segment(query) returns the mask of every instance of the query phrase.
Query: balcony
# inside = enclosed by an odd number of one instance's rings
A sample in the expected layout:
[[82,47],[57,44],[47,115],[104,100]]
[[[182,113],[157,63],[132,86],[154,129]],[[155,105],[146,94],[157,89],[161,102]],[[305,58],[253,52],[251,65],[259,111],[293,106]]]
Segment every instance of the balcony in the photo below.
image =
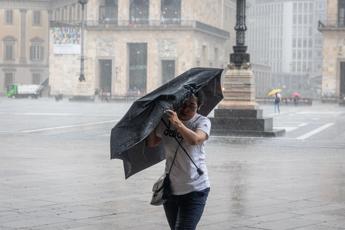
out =
[[318,29],[320,32],[329,31],[345,31],[345,21],[344,19],[341,19],[337,20],[331,20],[319,21],[318,25]]
[[[177,20],[172,23],[172,21],[156,20],[150,20],[145,19],[141,20],[102,20],[86,20],[86,30],[99,31],[107,30],[114,31],[171,31],[196,31],[204,33],[224,39],[229,39],[230,35],[229,32],[213,26],[203,23],[199,21],[191,20]],[[50,21],[50,26],[53,27],[79,26],[80,26],[80,21]]]
[[161,24],[181,24],[181,18],[172,18],[162,17],[161,20]]

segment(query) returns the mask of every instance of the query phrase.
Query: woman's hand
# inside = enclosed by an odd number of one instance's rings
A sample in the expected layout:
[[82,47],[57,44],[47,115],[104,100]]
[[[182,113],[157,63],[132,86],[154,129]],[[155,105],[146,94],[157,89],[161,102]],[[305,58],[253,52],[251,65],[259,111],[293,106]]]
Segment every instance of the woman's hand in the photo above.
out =
[[204,132],[200,130],[198,130],[194,131],[186,127],[178,117],[177,113],[171,110],[166,110],[166,113],[168,118],[171,123],[187,142],[192,145],[200,144],[201,143],[207,139],[207,134]]
[[177,129],[181,127],[183,125],[181,121],[178,117],[177,113],[175,111],[171,110],[166,110],[165,113],[166,113],[169,120],[173,126]]

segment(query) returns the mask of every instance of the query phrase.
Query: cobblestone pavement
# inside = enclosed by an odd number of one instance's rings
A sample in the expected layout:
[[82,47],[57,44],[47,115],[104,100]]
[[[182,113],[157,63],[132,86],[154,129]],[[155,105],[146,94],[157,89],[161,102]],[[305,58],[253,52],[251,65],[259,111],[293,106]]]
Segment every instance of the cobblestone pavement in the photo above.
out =
[[[129,103],[72,103],[66,102],[56,103],[51,100],[14,100],[0,99],[0,230],[22,229],[45,230],[71,229],[78,230],[111,230],[133,229],[150,230],[154,229],[163,230],[168,228],[162,208],[149,205],[152,185],[163,171],[163,163],[154,166],[130,178],[125,181],[121,161],[109,159],[109,131],[128,108]],[[287,129],[286,137],[271,138],[211,137],[206,149],[209,174],[212,186],[205,212],[197,229],[212,230],[237,229],[244,230],[267,229],[326,230],[345,229],[345,109],[334,105],[316,105],[311,107],[282,107],[282,114],[270,114],[271,107],[266,105],[266,115],[272,115],[275,119],[275,126]]]

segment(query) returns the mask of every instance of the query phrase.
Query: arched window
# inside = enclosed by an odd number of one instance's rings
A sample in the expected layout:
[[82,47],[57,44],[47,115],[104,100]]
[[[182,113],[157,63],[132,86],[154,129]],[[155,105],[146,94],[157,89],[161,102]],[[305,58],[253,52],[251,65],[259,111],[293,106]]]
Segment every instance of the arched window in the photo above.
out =
[[30,48],[30,60],[35,62],[42,61],[43,61],[44,57],[44,40],[36,37],[30,40],[31,43]]
[[15,46],[16,40],[15,38],[11,36],[8,36],[3,39],[4,49],[4,60],[7,61],[13,61],[15,60],[15,56],[14,54],[15,50]]
[[164,24],[179,24],[181,20],[181,0],[161,0],[161,23]]
[[131,24],[148,24],[149,14],[149,0],[130,0],[130,19],[129,19]]

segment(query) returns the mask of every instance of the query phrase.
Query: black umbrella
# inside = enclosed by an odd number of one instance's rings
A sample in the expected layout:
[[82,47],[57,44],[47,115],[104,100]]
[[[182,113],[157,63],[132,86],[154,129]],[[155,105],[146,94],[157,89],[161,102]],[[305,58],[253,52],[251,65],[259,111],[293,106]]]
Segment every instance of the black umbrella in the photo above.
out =
[[212,110],[223,98],[221,87],[221,76],[223,69],[211,68],[193,68],[165,84],[141,98],[135,101],[122,119],[116,124],[111,133],[111,159],[119,159],[123,160],[125,175],[126,179],[132,175],[165,159],[165,155],[161,144],[154,148],[149,148],[145,146],[145,139],[159,123],[166,109],[173,109],[177,110],[186,98],[192,93],[197,93],[202,92],[204,98],[203,103],[198,112],[206,117]]

